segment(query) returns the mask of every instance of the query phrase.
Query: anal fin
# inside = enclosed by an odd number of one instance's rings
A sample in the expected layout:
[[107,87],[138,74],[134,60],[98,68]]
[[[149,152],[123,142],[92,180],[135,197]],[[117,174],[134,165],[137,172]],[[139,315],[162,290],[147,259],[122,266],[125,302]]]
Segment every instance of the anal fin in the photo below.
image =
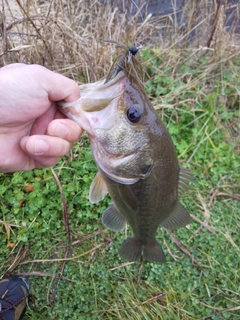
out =
[[192,219],[190,215],[186,209],[184,208],[180,202],[178,202],[169,217],[167,218],[162,222],[161,221],[161,226],[162,226],[168,229],[177,229],[183,227],[184,227],[190,223]]

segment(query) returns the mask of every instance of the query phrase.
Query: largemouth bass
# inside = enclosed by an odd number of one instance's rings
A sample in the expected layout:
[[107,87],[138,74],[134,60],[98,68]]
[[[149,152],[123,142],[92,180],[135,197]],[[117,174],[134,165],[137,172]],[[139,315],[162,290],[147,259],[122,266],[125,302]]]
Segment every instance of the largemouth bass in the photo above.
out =
[[158,116],[146,94],[144,86],[137,73],[140,68],[138,60],[130,58],[129,52],[125,52],[125,59],[121,59],[121,64],[111,71],[106,80],[80,86],[81,98],[74,102],[59,102],[60,110],[68,117],[80,125],[83,129],[87,131],[90,139],[91,149],[99,170],[91,185],[89,198],[92,203],[100,202],[108,192],[113,202],[103,213],[102,222],[108,228],[115,231],[122,231],[128,222],[133,234],[125,240],[119,250],[120,256],[129,261],[137,261],[142,255],[145,260],[160,263],[165,263],[166,259],[163,251],[155,236],[159,226],[174,229],[186,226],[191,222],[191,217],[185,208],[180,204],[179,199],[186,190],[193,177],[191,170],[180,167],[172,140],[165,126]]

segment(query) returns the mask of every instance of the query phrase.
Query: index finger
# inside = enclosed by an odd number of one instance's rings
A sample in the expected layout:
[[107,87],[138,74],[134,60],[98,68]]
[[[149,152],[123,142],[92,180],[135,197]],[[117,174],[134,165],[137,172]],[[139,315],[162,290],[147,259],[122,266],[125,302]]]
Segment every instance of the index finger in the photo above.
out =
[[42,87],[48,94],[49,100],[54,101],[64,100],[68,102],[70,102],[76,100],[80,98],[80,90],[78,84],[73,80],[66,77],[62,75],[51,71],[39,65],[29,65],[28,67],[33,69],[33,72],[39,75],[39,81]]

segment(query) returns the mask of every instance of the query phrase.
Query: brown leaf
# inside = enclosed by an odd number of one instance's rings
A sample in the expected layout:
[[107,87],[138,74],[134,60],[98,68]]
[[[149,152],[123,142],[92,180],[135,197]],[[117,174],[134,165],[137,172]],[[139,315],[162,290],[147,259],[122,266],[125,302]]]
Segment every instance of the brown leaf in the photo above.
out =
[[33,191],[35,187],[33,186],[25,186],[25,190],[28,191]]

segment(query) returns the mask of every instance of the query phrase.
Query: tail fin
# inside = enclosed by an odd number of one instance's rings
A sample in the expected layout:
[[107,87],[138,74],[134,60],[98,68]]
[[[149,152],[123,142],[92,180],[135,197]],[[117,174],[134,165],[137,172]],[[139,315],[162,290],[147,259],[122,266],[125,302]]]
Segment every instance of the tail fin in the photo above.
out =
[[159,263],[164,263],[166,262],[166,258],[164,253],[160,245],[156,240],[154,243],[148,245],[143,247],[143,257],[148,261]]
[[156,241],[152,243],[147,245],[143,245],[133,237],[129,237],[124,241],[119,250],[119,253],[125,260],[130,261],[136,261],[140,259],[142,253],[143,251],[143,257],[148,261],[159,263],[165,263],[166,261],[165,255],[159,243]]
[[120,248],[119,249],[119,253],[125,260],[130,261],[136,261],[140,259],[142,251],[142,244],[132,237],[128,237],[122,244]]

